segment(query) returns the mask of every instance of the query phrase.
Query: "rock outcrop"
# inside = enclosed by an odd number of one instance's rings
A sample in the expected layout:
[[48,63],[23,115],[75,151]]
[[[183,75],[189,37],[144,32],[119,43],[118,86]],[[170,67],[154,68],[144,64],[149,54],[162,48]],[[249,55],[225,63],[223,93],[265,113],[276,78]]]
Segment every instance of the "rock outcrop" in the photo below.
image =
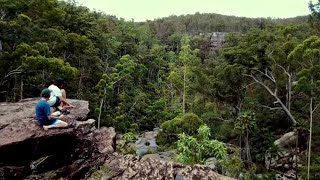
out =
[[192,179],[215,180],[219,179],[224,180],[229,180],[233,179],[218,174],[209,167],[204,166],[200,165],[188,166],[177,163],[162,161],[149,158],[145,159],[141,158],[137,156],[129,155],[121,155],[114,153],[107,157],[105,161],[105,165],[109,166],[109,174],[102,179],[106,179],[111,178],[116,180],[129,179],[147,180],[150,179],[158,180],[163,179],[190,180]]
[[110,128],[104,127],[99,129],[95,129],[95,120],[86,118],[89,111],[87,101],[75,100],[69,100],[76,106],[65,119],[71,125],[66,129],[54,129],[46,131],[39,127],[35,118],[34,109],[37,99],[27,99],[17,103],[0,103],[0,180],[5,179],[69,179],[73,180],[86,179],[102,179],[204,179],[232,179],[220,175],[208,167],[198,165],[192,166],[187,166],[171,162],[152,159],[129,155],[120,155],[115,152],[116,148],[116,134],[114,128]]
[[201,33],[197,36],[200,37],[208,39],[209,43],[208,45],[209,55],[214,57],[217,56],[217,51],[222,48],[225,42],[225,36],[228,34],[225,32],[213,32],[209,33]]
[[302,167],[302,158],[305,156],[306,152],[306,146],[307,138],[304,133],[298,133],[297,131],[293,132],[293,131],[285,134],[275,141],[274,144],[278,149],[278,150],[277,154],[267,154],[265,158],[265,164],[267,169],[271,169],[275,170],[280,173],[277,174],[277,179],[295,180],[297,178],[297,174],[298,170]]
[[[21,179],[25,178],[31,174],[39,174],[65,167],[77,161],[85,161],[90,159],[101,152],[114,151],[114,146],[115,132],[113,128],[95,130],[95,120],[91,119],[87,120],[87,114],[89,113],[88,102],[79,100],[70,100],[76,107],[63,119],[69,123],[69,127],[64,129],[54,129],[46,131],[39,127],[35,118],[35,105],[38,99],[26,99],[17,103],[0,103],[0,179]],[[106,134],[107,140],[100,138],[101,134]],[[63,173],[68,174],[66,169]],[[62,177],[67,177],[63,175]]]

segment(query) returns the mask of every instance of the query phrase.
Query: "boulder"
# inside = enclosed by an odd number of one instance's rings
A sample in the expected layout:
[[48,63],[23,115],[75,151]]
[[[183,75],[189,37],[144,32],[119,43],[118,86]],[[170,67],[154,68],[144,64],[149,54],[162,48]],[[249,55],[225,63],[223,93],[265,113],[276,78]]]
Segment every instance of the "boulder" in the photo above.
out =
[[95,132],[94,130],[93,136],[94,140],[93,140],[96,144],[96,148],[97,148],[100,154],[111,153],[113,153],[116,149],[116,133],[114,129],[115,128],[111,128],[103,127],[99,129],[98,128]]
[[280,148],[284,149],[290,147],[290,146],[294,146],[297,140],[297,133],[295,132],[289,132],[285,134],[275,141],[274,144]]
[[305,145],[307,141],[303,138],[305,138],[303,133],[300,133],[298,137],[298,132],[293,132],[293,131],[285,134],[278,139],[274,142],[274,145],[278,147],[278,151],[276,155],[266,154],[265,159],[265,164],[267,169],[272,169],[278,171],[276,172],[281,172],[281,174],[277,174],[278,179],[295,179],[297,174],[297,169],[302,167],[301,161],[301,157],[305,156],[306,148],[305,150],[306,145]]
[[210,158],[205,161],[205,165],[209,167],[214,170],[216,170],[217,164],[218,164],[218,160],[214,157],[212,157]]

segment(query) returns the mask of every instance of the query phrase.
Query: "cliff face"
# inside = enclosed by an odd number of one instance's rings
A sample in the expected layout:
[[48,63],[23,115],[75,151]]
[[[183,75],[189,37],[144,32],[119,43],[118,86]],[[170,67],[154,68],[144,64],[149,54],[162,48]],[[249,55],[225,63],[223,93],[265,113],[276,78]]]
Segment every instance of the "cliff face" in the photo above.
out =
[[[88,102],[79,100],[69,100],[76,106],[65,119],[70,125],[67,129],[55,129],[44,131],[37,124],[34,113],[34,109],[37,99],[27,99],[17,103],[4,103],[0,104],[0,179],[88,179],[102,178],[107,179],[207,179],[229,179],[218,174],[209,168],[202,166],[185,166],[180,164],[149,159],[142,159],[138,157],[128,155],[124,156],[116,153],[115,140],[116,133],[114,129],[105,127],[98,129],[94,127],[95,120],[91,119],[87,120],[88,108]],[[93,170],[98,173],[100,168],[105,166],[107,170],[103,171],[97,177]]]
[[225,42],[225,36],[228,34],[225,32],[213,32],[209,33],[201,33],[197,36],[194,37],[199,37],[207,39],[209,43],[208,46],[208,50],[209,54],[208,55],[212,57],[216,57],[218,54],[219,49],[223,47]]
[[208,33],[207,35],[210,39],[211,44],[209,45],[211,45],[211,49],[213,50],[217,50],[221,48],[223,46],[225,39],[225,37],[226,33],[224,32],[211,32],[213,33]]

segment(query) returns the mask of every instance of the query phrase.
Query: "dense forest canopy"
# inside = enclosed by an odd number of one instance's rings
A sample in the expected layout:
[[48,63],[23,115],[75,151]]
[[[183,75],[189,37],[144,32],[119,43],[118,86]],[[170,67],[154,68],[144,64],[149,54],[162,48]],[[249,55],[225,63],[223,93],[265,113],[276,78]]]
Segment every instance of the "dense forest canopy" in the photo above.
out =
[[258,28],[262,29],[267,28],[267,26],[283,25],[296,24],[302,24],[308,21],[308,16],[301,16],[293,18],[282,19],[262,18],[249,18],[243,17],[229,16],[211,13],[201,13],[197,12],[196,14],[175,16],[173,15],[169,17],[155,19],[154,21],[148,21],[147,23],[154,27],[156,31],[157,35],[162,34],[159,31],[167,30],[169,34],[176,32],[186,33],[190,35],[196,35],[201,33],[216,32],[245,32],[252,28]]
[[[310,17],[299,17],[287,19],[247,18],[214,14],[199,14],[167,17],[145,22],[137,23],[90,10],[71,1],[43,0],[0,0],[0,101],[14,102],[24,98],[38,97],[41,90],[59,77],[67,78],[67,91],[70,98],[84,99],[90,101],[91,117],[98,119],[99,126],[114,126],[118,132],[138,132],[160,127],[164,130],[157,139],[163,146],[175,144],[179,137],[179,133],[185,132],[189,135],[196,135],[198,127],[202,127],[203,132],[208,132],[201,125],[206,124],[210,129],[211,138],[242,147],[240,163],[229,163],[227,167],[234,169],[232,176],[237,177],[240,172],[248,171],[252,175],[262,173],[271,174],[275,171],[266,169],[264,165],[266,156],[274,146],[274,141],[287,132],[293,131],[308,138],[313,129],[311,150],[309,157],[311,168],[310,179],[320,179],[318,174],[320,161],[319,155],[320,117],[318,108],[320,87],[319,60],[320,51],[319,26],[319,4],[309,4],[311,12]],[[303,179],[308,176],[306,156],[308,142],[301,144],[301,166],[294,168]],[[220,48],[212,48],[212,33],[224,33]],[[189,163],[201,163],[200,159],[179,157]],[[206,139],[202,141],[215,147],[219,145]]]

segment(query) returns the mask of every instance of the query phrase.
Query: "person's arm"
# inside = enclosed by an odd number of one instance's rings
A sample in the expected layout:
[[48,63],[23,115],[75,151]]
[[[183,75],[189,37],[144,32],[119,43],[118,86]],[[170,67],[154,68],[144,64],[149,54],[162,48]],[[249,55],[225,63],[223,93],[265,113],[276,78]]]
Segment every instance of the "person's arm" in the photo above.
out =
[[69,103],[67,101],[63,96],[61,92],[61,90],[60,90],[58,91],[57,92],[56,96],[58,96],[61,102],[62,102],[68,106],[73,107],[75,106],[73,106]]
[[49,104],[45,106],[44,109],[44,110],[46,114],[48,119],[51,120],[57,118],[57,117],[51,115],[50,105]]
[[67,102],[67,100],[61,95],[60,97],[59,95],[59,100],[60,98],[61,102],[63,102],[67,105],[71,107],[75,107],[74,106]]
[[63,102],[68,105],[70,105],[65,98],[61,95],[60,94],[59,98],[61,101],[62,102]]

